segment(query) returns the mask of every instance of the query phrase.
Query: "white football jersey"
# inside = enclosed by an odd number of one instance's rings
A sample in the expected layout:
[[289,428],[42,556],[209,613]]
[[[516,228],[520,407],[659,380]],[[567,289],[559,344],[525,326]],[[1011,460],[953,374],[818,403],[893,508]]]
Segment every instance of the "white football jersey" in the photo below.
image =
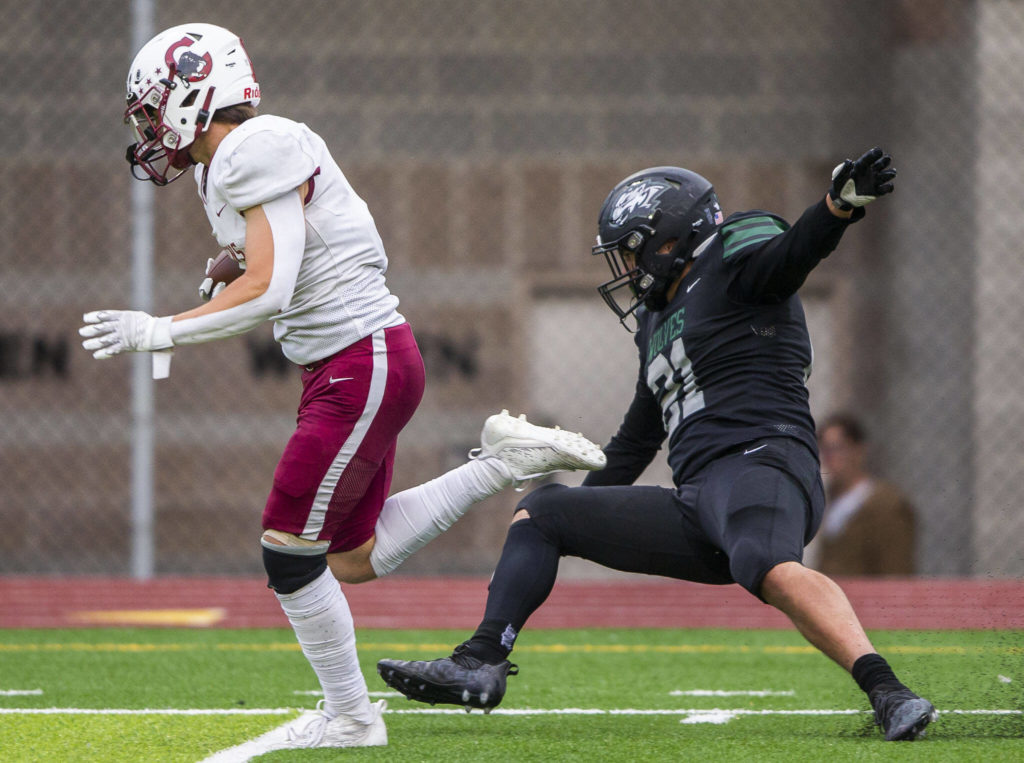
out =
[[218,147],[209,167],[197,166],[195,176],[205,210],[218,243],[244,261],[246,225],[241,211],[272,200],[311,182],[305,203],[305,246],[295,288],[287,308],[273,318],[275,337],[290,360],[302,366],[332,355],[377,330],[405,322],[397,311],[398,299],[388,291],[384,278],[388,260],[367,204],[355,193],[320,137],[304,125],[282,117],[263,115],[245,121],[226,135]]

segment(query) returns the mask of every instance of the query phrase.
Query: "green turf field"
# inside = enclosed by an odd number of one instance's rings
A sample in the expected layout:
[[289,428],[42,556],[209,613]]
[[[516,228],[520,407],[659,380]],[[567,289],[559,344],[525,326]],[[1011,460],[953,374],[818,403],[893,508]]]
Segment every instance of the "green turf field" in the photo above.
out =
[[[513,658],[521,666],[501,707],[490,715],[414,703],[388,693],[373,667],[380,657],[427,659],[446,654],[464,632],[360,630],[360,653],[370,690],[388,698],[388,748],[281,752],[259,758],[267,761],[386,760],[393,761],[741,761],[896,760],[977,761],[1024,761],[1024,634],[1020,632],[873,632],[875,644],[908,683],[943,712],[923,742],[885,744],[871,721],[864,696],[844,673],[789,631],[621,630],[526,631]],[[315,705],[317,684],[288,630],[166,630],[0,630],[0,761],[193,761],[256,736]]]

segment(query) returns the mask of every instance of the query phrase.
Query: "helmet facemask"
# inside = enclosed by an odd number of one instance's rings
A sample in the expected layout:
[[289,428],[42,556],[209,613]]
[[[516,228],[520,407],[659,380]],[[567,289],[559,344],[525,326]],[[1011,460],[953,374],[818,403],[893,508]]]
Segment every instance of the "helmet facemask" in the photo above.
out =
[[606,303],[625,325],[625,320],[650,297],[658,285],[656,277],[643,268],[641,254],[645,243],[654,237],[654,228],[648,225],[643,225],[629,231],[619,238],[608,242],[602,242],[600,236],[592,250],[592,255],[604,255],[606,261],[612,274],[612,278],[599,286],[598,291]]
[[[167,185],[181,175],[193,162],[188,154],[188,146],[180,146],[181,136],[166,125],[165,116],[167,99],[174,82],[164,80],[148,89],[141,99],[130,97],[125,113],[125,122],[129,128],[134,141],[128,148],[126,154],[133,175],[136,179],[149,180],[160,186]],[[140,176],[135,170],[139,166],[145,174]]]

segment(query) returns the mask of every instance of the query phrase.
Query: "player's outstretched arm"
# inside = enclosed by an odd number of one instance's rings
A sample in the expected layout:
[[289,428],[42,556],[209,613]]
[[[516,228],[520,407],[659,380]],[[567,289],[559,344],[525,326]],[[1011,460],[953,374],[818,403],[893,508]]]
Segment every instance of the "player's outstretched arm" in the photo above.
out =
[[157,318],[138,311],[102,310],[88,313],[79,334],[88,339],[82,345],[100,359],[127,352],[165,349],[176,345],[200,343],[243,333],[286,308],[293,292],[304,247],[305,233],[301,200],[296,192],[246,211],[247,229],[247,267],[243,274],[204,304],[178,315]]
[[[811,206],[793,226],[780,225],[769,215],[735,217],[722,228],[723,241],[732,264],[738,271],[729,288],[729,297],[744,303],[778,302],[791,296],[802,286],[811,270],[836,248],[846,227],[864,216],[863,207],[876,199],[893,191],[896,171],[891,165],[891,157],[878,147],[866,152],[856,160],[846,160],[835,168],[832,174],[832,184],[823,201],[829,213],[823,215],[820,201]],[[760,225],[764,232],[761,236],[743,236],[752,225]],[[779,228],[775,236],[770,235],[773,227]]]
[[170,332],[171,316],[158,318],[141,311],[119,310],[98,310],[87,313],[83,316],[84,325],[79,330],[79,334],[84,338],[83,347],[98,359],[105,359],[126,352],[165,350],[173,346]]

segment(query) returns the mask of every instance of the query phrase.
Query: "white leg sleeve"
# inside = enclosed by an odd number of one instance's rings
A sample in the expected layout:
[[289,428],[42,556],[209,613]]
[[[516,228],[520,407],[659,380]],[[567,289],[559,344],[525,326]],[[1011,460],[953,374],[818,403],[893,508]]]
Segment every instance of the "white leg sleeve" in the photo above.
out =
[[373,718],[366,684],[358,663],[353,618],[339,584],[328,569],[320,577],[291,594],[276,594],[304,653],[320,682],[325,698],[324,709],[331,717],[341,714],[368,724]]
[[512,476],[507,466],[496,458],[483,458],[471,461],[428,482],[389,497],[383,507],[375,528],[375,543],[370,555],[370,562],[376,575],[381,578],[395,569],[414,552],[445,531],[475,503],[499,492],[512,483]]

